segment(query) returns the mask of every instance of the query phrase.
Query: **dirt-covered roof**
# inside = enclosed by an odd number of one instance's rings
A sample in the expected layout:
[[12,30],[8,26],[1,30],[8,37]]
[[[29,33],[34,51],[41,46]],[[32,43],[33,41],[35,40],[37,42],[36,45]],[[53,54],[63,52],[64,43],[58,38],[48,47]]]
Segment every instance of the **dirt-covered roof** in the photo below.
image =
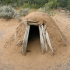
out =
[[51,16],[46,13],[40,12],[33,12],[31,13],[26,16],[25,17],[22,21],[23,21],[23,23],[20,24],[16,30],[17,38],[17,42],[19,40],[23,40],[24,32],[25,34],[26,25],[24,25],[24,20],[27,22],[28,22],[28,24],[31,22],[36,22],[39,26],[39,24],[43,24],[43,22],[46,26],[46,28],[49,34],[51,42],[53,47],[58,47],[59,45],[63,45],[63,44],[60,33],[61,32],[59,28],[56,24],[52,18],[53,17],[49,17]]

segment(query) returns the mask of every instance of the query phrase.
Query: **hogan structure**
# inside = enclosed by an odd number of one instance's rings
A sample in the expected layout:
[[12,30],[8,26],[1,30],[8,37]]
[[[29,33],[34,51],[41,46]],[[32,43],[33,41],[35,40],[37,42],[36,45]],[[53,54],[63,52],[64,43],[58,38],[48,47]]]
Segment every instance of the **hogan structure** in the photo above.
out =
[[64,44],[65,45],[66,44],[65,41],[64,37],[59,28],[55,23],[54,21],[48,14],[40,12],[33,12],[31,13],[26,16],[25,17],[19,25],[16,30],[16,34],[15,34],[17,42],[18,45],[22,40],[22,52],[25,56],[28,42],[28,39],[31,25],[32,26],[38,26],[39,29],[40,43],[43,55],[47,50],[48,48],[49,47],[52,53],[54,53],[54,49],[52,49],[60,44]]

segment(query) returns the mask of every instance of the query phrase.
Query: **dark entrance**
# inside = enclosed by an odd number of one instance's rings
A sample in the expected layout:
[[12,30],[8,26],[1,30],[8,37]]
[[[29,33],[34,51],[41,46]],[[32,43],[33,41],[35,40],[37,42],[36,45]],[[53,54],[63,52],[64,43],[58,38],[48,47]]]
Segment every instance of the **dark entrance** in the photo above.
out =
[[40,48],[40,38],[39,31],[39,27],[38,26],[30,25],[30,28],[28,40],[28,44],[27,51],[34,52],[39,52]]
[[31,25],[30,28],[29,34],[28,43],[30,41],[34,41],[36,38],[40,38],[39,31],[39,30],[38,26]]

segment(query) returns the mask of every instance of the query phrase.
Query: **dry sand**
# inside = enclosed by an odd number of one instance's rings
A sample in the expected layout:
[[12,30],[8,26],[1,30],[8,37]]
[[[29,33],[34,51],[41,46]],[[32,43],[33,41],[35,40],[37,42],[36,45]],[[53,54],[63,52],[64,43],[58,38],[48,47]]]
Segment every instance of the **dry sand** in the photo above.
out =
[[[28,50],[30,50],[30,52],[27,52],[26,56],[23,56],[21,52],[22,45],[18,46],[16,46],[16,40],[15,42],[13,34],[15,33],[16,28],[19,24],[19,22],[17,20],[13,19],[9,21],[3,20],[5,19],[0,19],[0,70],[70,70],[70,42],[69,44],[70,40],[70,30],[68,30],[66,29],[67,25],[69,27],[68,25],[70,25],[70,18],[69,20],[66,16],[65,18],[65,15],[58,12],[57,12],[55,16],[53,18],[58,26],[59,26],[60,29],[65,36],[67,40],[67,46],[65,47],[61,45],[58,46],[60,47],[54,47],[55,52],[54,57],[52,54],[51,56],[50,49],[47,53],[46,52],[43,56],[41,52],[39,38],[35,38],[34,40],[29,42],[28,45]],[[56,45],[58,44],[56,43],[55,43]]]

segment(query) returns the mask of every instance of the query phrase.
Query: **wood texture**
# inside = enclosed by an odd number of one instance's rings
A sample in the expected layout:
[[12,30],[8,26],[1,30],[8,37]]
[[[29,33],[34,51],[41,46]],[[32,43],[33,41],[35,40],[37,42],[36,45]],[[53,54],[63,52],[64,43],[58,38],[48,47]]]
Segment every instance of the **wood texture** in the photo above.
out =
[[39,29],[40,35],[40,40],[42,52],[43,55],[45,52],[45,48],[43,35],[43,25],[39,25]]
[[23,40],[22,52],[24,56],[26,53],[27,46],[29,33],[30,27],[31,26],[27,25],[26,28]]
[[50,40],[49,35],[47,29],[46,32],[46,39],[50,49],[51,49],[52,53],[54,53]]
[[28,25],[32,25],[37,26],[39,25],[36,23],[28,23]]
[[46,37],[46,25],[43,26],[43,32],[44,38],[44,42],[46,53],[48,49]]

